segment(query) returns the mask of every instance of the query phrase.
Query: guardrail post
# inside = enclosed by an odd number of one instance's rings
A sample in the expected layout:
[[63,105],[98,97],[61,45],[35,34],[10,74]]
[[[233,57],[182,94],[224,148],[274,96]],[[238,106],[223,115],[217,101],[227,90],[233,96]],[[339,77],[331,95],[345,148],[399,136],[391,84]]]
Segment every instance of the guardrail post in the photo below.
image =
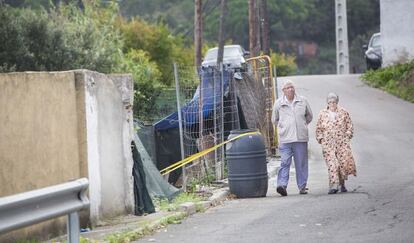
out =
[[80,233],[79,218],[78,211],[87,208],[90,204],[86,194],[89,183],[86,178],[83,178],[57,185],[17,194],[0,198],[0,234],[55,218],[66,215],[68,215],[67,228],[68,242],[73,243],[79,243]]
[[68,242],[71,243],[79,243],[80,235],[80,229],[79,216],[77,212],[72,213],[68,214],[67,228]]

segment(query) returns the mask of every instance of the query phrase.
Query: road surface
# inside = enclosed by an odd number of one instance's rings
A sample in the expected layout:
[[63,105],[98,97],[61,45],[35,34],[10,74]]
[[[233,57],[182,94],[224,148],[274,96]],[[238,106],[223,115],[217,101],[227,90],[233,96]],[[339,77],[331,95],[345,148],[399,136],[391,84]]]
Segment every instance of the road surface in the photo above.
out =
[[[371,88],[361,82],[358,75],[325,75],[321,76],[301,76],[289,77],[296,83],[296,92],[307,97],[313,110],[314,119],[310,125],[310,154],[309,195],[299,195],[295,182],[293,169],[288,189],[289,196],[281,197],[276,193],[274,185],[269,185],[269,190],[266,198],[230,200],[221,206],[213,208],[204,213],[193,215],[178,225],[171,225],[155,234],[144,238],[139,242],[187,242],[191,243],[218,242],[379,242],[414,242],[414,104],[403,101],[380,90]],[[320,147],[315,140],[315,126],[318,113],[324,107],[326,95],[332,91],[339,95],[339,104],[349,111],[355,128],[352,146],[357,165],[357,177],[351,176],[347,182],[349,192],[327,195],[328,187],[327,171]]]

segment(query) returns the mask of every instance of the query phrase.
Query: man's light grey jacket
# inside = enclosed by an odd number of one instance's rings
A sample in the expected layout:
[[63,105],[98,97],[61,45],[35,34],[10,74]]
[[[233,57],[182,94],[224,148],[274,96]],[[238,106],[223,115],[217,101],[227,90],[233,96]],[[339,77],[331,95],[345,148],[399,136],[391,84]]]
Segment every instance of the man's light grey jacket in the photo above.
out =
[[279,143],[306,142],[309,140],[308,131],[308,125],[312,120],[313,116],[312,111],[306,98],[302,96],[295,95],[293,102],[289,103],[285,96],[282,97],[277,100],[276,101],[273,108],[272,119],[273,124],[277,127]]

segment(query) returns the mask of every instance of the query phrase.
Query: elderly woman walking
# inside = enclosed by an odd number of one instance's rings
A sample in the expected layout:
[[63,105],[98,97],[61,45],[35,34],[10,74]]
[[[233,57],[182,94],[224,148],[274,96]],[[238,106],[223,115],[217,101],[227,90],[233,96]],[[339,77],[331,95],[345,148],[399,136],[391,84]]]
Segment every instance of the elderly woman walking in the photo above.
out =
[[329,190],[328,194],[336,194],[339,190],[342,192],[347,192],[345,185],[348,175],[352,175],[356,176],[356,168],[350,145],[350,141],[353,136],[353,125],[349,113],[343,108],[338,105],[339,97],[333,93],[329,93],[327,99],[327,108],[320,111],[316,127],[316,138],[319,144],[321,144],[324,158],[328,167],[329,181]]

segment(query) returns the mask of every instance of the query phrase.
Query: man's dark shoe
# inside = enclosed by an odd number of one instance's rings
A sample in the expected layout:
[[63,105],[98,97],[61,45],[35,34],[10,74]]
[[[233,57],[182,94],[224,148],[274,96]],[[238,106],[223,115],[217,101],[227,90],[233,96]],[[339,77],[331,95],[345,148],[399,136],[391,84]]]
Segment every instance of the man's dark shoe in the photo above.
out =
[[341,185],[340,191],[344,193],[348,191],[344,185]]
[[329,194],[335,194],[339,191],[336,189],[330,189],[328,193]]
[[308,194],[307,189],[309,188],[302,188],[299,192],[299,194]]
[[286,187],[280,186],[278,186],[276,190],[281,196],[287,196],[287,192],[285,188]]

